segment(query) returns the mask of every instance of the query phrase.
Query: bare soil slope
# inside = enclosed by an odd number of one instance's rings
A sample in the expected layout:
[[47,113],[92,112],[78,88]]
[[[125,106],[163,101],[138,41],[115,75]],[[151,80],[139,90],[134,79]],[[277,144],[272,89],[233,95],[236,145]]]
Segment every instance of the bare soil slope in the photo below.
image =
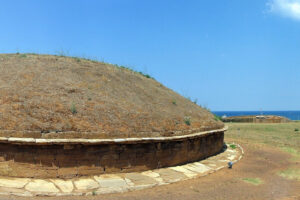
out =
[[181,135],[193,132],[221,128],[225,125],[221,122],[216,120],[210,112],[202,108],[152,79],[127,69],[108,64],[81,59],[47,55],[17,54],[0,54],[0,136],[56,138],[107,138],[160,136]]

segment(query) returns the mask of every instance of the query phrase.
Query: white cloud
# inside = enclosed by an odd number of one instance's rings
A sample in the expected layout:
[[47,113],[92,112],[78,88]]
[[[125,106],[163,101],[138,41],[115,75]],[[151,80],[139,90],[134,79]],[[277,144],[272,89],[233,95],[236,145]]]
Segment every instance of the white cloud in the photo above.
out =
[[295,19],[300,21],[300,0],[270,0],[268,4],[270,11],[274,13],[279,14],[283,16]]

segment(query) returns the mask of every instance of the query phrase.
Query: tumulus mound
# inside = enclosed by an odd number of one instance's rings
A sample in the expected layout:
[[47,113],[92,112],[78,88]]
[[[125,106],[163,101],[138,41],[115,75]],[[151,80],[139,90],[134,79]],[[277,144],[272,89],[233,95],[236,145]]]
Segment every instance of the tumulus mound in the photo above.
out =
[[[75,58],[49,55],[17,54],[0,54],[0,136],[11,137],[56,138],[114,138],[137,137],[152,137],[182,135],[203,131],[222,128],[224,126],[222,122],[215,120],[211,113],[164,86],[150,77],[124,68],[105,63]],[[190,124],[185,123],[186,118],[190,118]]]

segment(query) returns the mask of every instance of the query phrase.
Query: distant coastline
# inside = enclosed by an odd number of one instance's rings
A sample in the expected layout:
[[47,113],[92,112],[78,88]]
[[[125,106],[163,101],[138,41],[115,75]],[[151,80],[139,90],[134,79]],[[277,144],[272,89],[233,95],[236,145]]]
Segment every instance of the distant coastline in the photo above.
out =
[[222,117],[222,116],[226,115],[227,117],[234,116],[252,115],[271,115],[282,116],[287,118],[291,120],[300,120],[300,111],[213,111],[213,113],[217,115]]

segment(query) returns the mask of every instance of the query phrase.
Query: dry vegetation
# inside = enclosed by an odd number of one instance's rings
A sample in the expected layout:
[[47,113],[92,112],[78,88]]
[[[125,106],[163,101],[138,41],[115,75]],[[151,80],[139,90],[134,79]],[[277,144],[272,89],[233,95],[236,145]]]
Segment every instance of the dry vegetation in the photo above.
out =
[[[229,130],[226,135],[227,140],[233,140],[251,144],[252,146],[257,145],[269,146],[275,149],[277,148],[282,151],[290,154],[289,162],[284,162],[285,166],[284,170],[277,171],[276,174],[282,177],[289,179],[296,180],[300,181],[300,135],[299,131],[300,125],[299,121],[294,121],[289,123],[268,124],[242,123],[227,123],[229,126]],[[250,180],[246,180],[249,182]]]
[[260,124],[252,123],[225,123],[229,126],[229,130],[226,133],[227,138],[228,138],[240,141],[240,140],[256,144],[265,144],[270,146],[279,148],[292,154],[294,152],[300,152],[300,132],[296,130],[300,128],[300,122],[294,121],[287,123],[264,123]]
[[[223,127],[223,123],[215,119],[211,113],[162,85],[147,75],[109,64],[82,59],[60,56],[24,54],[0,54],[0,132],[2,136],[61,138],[77,137],[92,138],[123,137],[137,137],[185,134],[198,131],[214,129]],[[186,124],[187,118],[191,120]]]

